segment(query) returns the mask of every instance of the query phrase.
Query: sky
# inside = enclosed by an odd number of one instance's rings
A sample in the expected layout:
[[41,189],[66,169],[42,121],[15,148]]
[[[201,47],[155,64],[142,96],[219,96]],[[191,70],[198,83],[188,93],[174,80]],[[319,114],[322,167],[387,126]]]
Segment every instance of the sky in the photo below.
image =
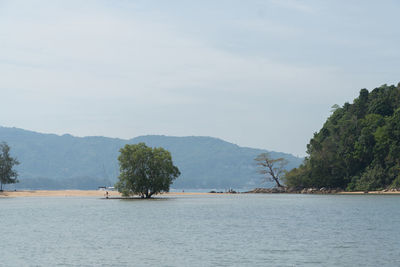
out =
[[152,0],[40,1],[0,0],[0,126],[21,128],[45,133],[70,134],[77,136],[106,136],[127,139],[142,135],[156,134],[178,136],[212,136],[243,146],[259,148],[306,156],[306,146],[314,132],[318,131],[329,116],[332,105],[352,102],[362,88],[373,89],[384,84],[397,84],[400,80],[400,29],[398,19],[400,2],[395,0],[369,1],[335,0],[315,1],[267,0],[204,0],[200,1],[178,0]]

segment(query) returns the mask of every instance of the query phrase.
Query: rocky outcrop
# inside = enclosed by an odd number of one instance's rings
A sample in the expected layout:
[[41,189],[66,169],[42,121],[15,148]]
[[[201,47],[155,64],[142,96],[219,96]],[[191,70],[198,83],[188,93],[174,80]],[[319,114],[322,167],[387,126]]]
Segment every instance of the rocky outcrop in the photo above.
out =
[[272,188],[256,188],[253,190],[246,192],[247,193],[287,193],[287,188],[285,187],[276,187]]
[[323,187],[321,188],[305,188],[300,191],[301,194],[334,194],[338,193],[342,191],[340,188],[334,189]]
[[400,192],[400,189],[398,188],[393,188],[391,189],[385,189],[381,191],[383,192]]
[[300,189],[296,188],[280,187],[276,187],[272,188],[256,188],[253,190],[244,193],[278,193],[307,194],[335,194],[341,192],[342,190],[338,188],[336,189],[332,189],[323,187],[318,189],[319,188],[304,188]]

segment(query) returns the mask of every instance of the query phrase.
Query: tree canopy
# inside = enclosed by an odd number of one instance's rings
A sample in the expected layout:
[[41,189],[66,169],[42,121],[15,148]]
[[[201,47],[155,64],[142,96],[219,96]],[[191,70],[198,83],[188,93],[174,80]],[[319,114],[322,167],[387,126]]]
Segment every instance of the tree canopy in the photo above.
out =
[[144,198],[149,198],[153,195],[162,192],[168,192],[171,184],[180,174],[179,169],[175,166],[174,166],[170,152],[162,148],[152,148],[145,145],[145,143],[141,143],[131,145],[127,144],[120,150],[120,154],[118,158],[120,167],[119,181],[117,182],[116,187],[124,196],[138,195]]
[[16,170],[14,170],[14,166],[19,164],[19,162],[14,158],[10,156],[10,148],[7,143],[4,142],[0,144],[0,189],[2,192],[3,188],[3,185],[6,184],[16,183],[18,182],[17,178],[18,174]]
[[292,170],[285,177],[286,185],[294,187],[321,187],[340,188],[350,190],[375,190],[390,187],[400,187],[400,83],[397,87],[384,85],[370,92],[366,89],[361,89],[359,96],[351,103],[346,103],[341,107],[337,106],[333,107],[332,114],[327,120],[320,131],[314,134],[307,147],[308,156],[300,167]]

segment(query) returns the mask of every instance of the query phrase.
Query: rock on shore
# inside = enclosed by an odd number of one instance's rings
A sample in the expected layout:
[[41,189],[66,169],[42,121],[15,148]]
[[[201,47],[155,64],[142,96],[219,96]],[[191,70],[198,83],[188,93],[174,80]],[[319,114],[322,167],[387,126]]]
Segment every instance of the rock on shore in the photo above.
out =
[[305,188],[301,189],[284,187],[276,187],[272,188],[256,188],[250,191],[246,192],[247,193],[287,193],[308,194],[333,194],[337,193],[342,192],[342,190],[338,188],[336,189],[332,189],[323,187],[319,189],[317,188]]

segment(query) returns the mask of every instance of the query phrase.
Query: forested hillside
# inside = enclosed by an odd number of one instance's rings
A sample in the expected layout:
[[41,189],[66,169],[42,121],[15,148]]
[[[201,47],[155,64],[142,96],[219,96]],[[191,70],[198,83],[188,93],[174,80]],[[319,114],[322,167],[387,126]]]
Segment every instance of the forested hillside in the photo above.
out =
[[[126,144],[145,142],[148,146],[157,147],[162,147],[170,151],[175,165],[179,167],[182,174],[173,184],[171,188],[213,188],[220,189],[232,187],[236,188],[251,188],[260,185],[262,177],[257,174],[254,159],[259,153],[267,152],[264,150],[240,147],[216,138],[206,137],[180,137],[158,136],[142,136],[127,140],[102,137],[76,137],[69,135],[42,134],[15,128],[0,127],[0,141],[5,141],[11,146],[11,154],[17,157],[21,163],[17,168],[20,175],[20,183],[15,185],[8,185],[8,188],[43,189],[95,189],[99,186],[111,186],[116,182],[119,171],[117,159],[120,149]],[[302,160],[289,154],[275,152],[271,152],[272,157],[285,157],[289,162],[288,168],[298,167]]]
[[286,182],[288,186],[301,188],[308,187],[325,187],[334,188],[338,187],[349,190],[366,190],[381,189],[389,187],[400,187],[400,83],[397,87],[384,85],[369,92],[367,89],[361,89],[359,96],[352,104],[346,103],[341,107],[335,106],[332,114],[327,120],[320,131],[314,135],[307,147],[308,156],[300,167],[291,171],[286,176]]

